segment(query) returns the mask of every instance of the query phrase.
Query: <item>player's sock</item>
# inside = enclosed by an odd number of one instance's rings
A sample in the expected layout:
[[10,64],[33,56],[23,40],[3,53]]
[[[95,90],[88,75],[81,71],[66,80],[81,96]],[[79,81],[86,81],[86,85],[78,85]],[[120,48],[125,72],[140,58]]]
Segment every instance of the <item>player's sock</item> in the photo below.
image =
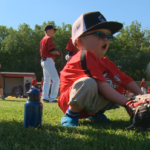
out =
[[66,114],[67,114],[72,117],[79,116],[80,114],[80,112],[72,112],[68,107],[68,111],[67,109]]
[[78,126],[78,123],[80,112],[72,112],[68,107],[68,110],[67,110],[65,115],[61,118],[61,122],[62,126],[69,127],[74,127]]

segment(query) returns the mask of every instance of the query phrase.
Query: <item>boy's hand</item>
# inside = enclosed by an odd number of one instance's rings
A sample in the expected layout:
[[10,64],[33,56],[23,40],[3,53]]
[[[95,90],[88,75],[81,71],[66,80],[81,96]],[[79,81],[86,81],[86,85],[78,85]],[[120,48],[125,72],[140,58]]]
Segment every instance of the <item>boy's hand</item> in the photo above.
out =
[[133,100],[129,100],[125,105],[125,107],[128,113],[131,117],[133,116],[133,112],[132,109],[134,105],[134,104]]
[[55,54],[55,58],[57,61],[61,61],[63,58],[63,53],[61,51],[57,50],[57,54]]
[[60,55],[60,51],[55,49],[56,50],[50,51],[51,54],[56,55]]

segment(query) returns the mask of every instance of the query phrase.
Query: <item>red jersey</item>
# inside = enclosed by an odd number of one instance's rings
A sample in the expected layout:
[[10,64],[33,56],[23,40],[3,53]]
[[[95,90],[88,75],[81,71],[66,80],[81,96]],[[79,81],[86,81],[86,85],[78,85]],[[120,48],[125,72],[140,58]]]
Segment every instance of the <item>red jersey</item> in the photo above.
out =
[[[107,58],[105,57],[98,59],[92,52],[88,51],[86,51],[86,62],[87,70],[89,70],[91,74],[91,75],[95,80],[99,80],[105,82],[106,82],[113,88],[117,91],[122,94],[123,92],[123,86],[133,81],[132,78],[131,78],[119,70],[115,64]],[[80,50],[77,54],[73,56],[71,60],[68,62],[60,73],[60,79],[61,83],[60,88],[60,94],[58,103],[60,108],[62,109],[64,113],[65,113],[68,108],[69,96],[72,88],[72,84],[77,80],[83,77],[91,76],[85,73],[81,66],[81,62],[80,57],[82,50]],[[82,110],[80,114],[80,118],[85,118],[91,116],[86,111]]]
[[147,89],[147,93],[150,93],[150,89]]
[[18,88],[15,87],[13,87],[12,91],[14,91]]
[[23,92],[23,88],[21,87],[20,86],[20,91]]
[[126,90],[126,93],[131,93],[130,90]]
[[56,48],[55,47],[55,46],[51,37],[46,35],[47,36],[44,36],[40,43],[40,52],[41,58],[47,57],[51,57],[53,60],[54,58],[56,56],[48,52],[51,50]]
[[141,81],[140,86],[146,88],[146,82],[142,82]]
[[72,41],[72,37],[71,37],[68,42],[66,48],[66,50],[73,52],[73,56],[74,55],[78,52],[78,49],[73,45]]
[[33,79],[31,84],[36,87],[37,85],[37,80]]
[[44,81],[42,79],[41,84],[42,86]]

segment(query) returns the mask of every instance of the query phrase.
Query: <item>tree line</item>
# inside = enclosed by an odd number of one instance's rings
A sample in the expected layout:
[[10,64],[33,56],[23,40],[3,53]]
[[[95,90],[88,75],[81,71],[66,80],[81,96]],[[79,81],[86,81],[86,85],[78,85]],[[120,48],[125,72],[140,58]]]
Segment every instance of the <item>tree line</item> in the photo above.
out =
[[[38,80],[40,81],[43,75],[42,69],[40,63],[40,55],[39,50],[40,46],[40,42],[44,35],[44,28],[46,24],[51,24],[58,29],[54,35],[53,40],[56,48],[62,51],[64,56],[67,54],[67,50],[65,48],[71,36],[71,32],[72,26],[69,24],[62,23],[62,26],[57,26],[54,21],[49,21],[44,23],[41,25],[35,25],[34,29],[31,29],[29,25],[24,23],[18,26],[18,30],[13,29],[12,27],[8,28],[5,26],[0,26],[0,62],[2,65],[1,71],[14,72],[35,72]],[[107,57],[114,62],[115,62],[119,69],[126,73],[126,74],[130,76],[135,80],[141,80],[142,77],[146,78],[146,67],[150,60],[150,29],[142,30],[141,25],[138,21],[133,21],[130,26],[125,26],[121,31],[114,36],[114,40],[111,42],[108,50],[106,54],[106,58]],[[65,58],[60,62],[55,60],[55,64],[58,72],[62,70],[66,62]]]

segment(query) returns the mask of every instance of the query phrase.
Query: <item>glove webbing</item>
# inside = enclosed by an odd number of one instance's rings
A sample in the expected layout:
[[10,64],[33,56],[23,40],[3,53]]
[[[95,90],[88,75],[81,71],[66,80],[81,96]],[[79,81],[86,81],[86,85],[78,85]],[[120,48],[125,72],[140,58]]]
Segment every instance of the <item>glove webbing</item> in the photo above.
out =
[[[128,127],[126,128],[128,129],[134,126],[135,122],[135,118],[138,111],[139,107],[138,107],[135,112],[134,118],[133,119],[133,123]],[[134,107],[133,110],[135,109]]]

